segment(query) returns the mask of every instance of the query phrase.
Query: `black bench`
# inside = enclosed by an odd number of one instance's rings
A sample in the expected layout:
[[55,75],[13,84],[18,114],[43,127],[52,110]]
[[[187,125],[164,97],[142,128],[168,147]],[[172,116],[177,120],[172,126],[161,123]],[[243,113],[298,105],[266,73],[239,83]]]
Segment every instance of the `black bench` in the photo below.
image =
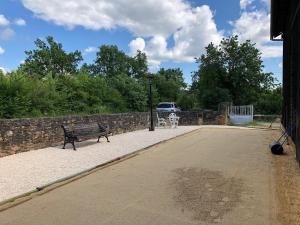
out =
[[105,127],[98,123],[94,123],[92,124],[77,124],[73,126],[69,126],[63,125],[61,126],[64,132],[64,142],[63,149],[65,149],[65,145],[70,142],[73,146],[73,149],[76,150],[75,144],[75,140],[77,142],[82,141],[78,138],[83,137],[93,137],[98,136],[98,142],[97,140],[98,143],[101,137],[106,137],[108,143],[109,142],[108,135],[112,132],[109,132],[108,128]]

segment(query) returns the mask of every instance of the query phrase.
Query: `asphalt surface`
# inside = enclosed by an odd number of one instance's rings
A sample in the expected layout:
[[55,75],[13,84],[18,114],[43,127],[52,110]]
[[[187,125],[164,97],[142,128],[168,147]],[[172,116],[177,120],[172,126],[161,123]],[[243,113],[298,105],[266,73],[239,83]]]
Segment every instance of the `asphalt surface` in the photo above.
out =
[[106,142],[105,138],[100,139],[100,143],[97,143],[97,139],[93,139],[77,143],[76,142],[77,150],[73,151],[72,145],[68,144],[64,150],[61,145],[12,155],[0,158],[0,203],[33,190],[37,188],[84,171],[131,153],[136,151],[175,137],[192,131],[201,128],[201,126],[181,126],[174,129],[168,128],[157,128],[154,132],[150,132],[146,129],[109,136],[110,142]]
[[270,140],[270,132],[262,130],[232,129],[223,129],[211,128],[200,130],[152,147],[129,159],[99,170],[87,176],[44,194],[0,213],[0,224],[31,225],[163,225],[217,224],[234,225],[277,225],[276,212],[277,208],[274,186],[274,173],[268,147]]

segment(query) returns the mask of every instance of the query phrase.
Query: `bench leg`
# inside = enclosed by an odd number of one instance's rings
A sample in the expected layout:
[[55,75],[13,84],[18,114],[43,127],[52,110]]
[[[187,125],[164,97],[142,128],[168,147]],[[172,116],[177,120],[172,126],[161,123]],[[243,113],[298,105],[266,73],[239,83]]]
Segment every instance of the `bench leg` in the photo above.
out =
[[65,140],[62,148],[63,149],[65,149],[66,142]]
[[110,142],[107,135],[105,135],[105,136],[107,140],[107,142]]
[[74,152],[75,151],[76,151],[75,143],[73,141],[72,143]]
[[99,144],[100,138],[102,136],[98,136],[97,144],[98,142]]

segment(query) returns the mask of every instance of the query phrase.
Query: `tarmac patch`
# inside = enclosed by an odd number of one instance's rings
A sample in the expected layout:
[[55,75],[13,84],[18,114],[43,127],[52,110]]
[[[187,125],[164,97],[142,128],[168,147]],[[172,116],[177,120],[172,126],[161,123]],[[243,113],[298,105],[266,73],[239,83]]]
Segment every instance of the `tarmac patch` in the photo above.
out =
[[241,179],[224,177],[220,171],[212,171],[204,169],[188,168],[181,168],[174,170],[175,175],[170,184],[175,188],[174,198],[178,207],[180,207],[182,212],[187,210],[193,213],[193,219],[213,223],[221,223],[224,215],[230,211],[240,203],[244,185]]

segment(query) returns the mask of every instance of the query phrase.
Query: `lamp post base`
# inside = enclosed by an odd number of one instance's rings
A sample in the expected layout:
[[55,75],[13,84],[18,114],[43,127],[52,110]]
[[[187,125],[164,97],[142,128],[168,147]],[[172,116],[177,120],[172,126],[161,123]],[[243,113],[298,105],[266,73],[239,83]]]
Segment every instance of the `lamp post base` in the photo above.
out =
[[154,127],[149,127],[149,131],[155,131]]

